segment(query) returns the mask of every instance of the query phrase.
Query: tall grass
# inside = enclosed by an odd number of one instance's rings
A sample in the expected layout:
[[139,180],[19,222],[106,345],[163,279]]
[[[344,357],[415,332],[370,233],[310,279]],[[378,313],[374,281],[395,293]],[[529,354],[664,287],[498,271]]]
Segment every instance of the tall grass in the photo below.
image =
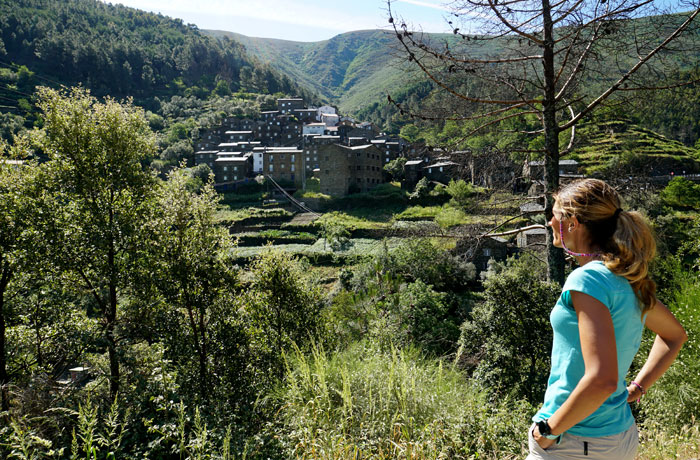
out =
[[281,440],[290,457],[301,459],[457,459],[488,458],[509,459],[522,455],[522,449],[526,444],[526,431],[531,408],[525,403],[504,401],[496,403],[488,402],[486,393],[467,381],[464,376],[437,360],[424,359],[417,350],[382,350],[368,343],[358,343],[346,350],[330,356],[317,346],[308,357],[297,350],[287,358],[286,382],[277,395],[281,407],[276,426]]
[[[661,379],[649,389],[648,393],[641,401],[639,409],[643,442],[640,451],[640,458],[652,460],[665,458],[696,459],[700,457],[700,429],[697,425],[697,420],[700,415],[700,332],[700,281],[687,274],[681,282],[674,300],[668,305],[687,331],[689,339],[682,349],[676,361]],[[653,340],[652,336],[645,336],[643,350],[638,357],[645,358]]]

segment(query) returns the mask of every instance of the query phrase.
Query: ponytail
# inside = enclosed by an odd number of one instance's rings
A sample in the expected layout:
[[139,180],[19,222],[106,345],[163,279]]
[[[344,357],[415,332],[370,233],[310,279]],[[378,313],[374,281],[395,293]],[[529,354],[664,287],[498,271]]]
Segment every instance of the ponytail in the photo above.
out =
[[650,226],[639,212],[622,210],[620,198],[616,190],[603,181],[596,179],[583,179],[569,184],[555,194],[555,198],[566,215],[576,216],[581,223],[585,225],[590,235],[593,245],[601,250],[604,264],[614,273],[627,279],[641,303],[643,315],[656,304],[656,285],[649,277],[649,265],[656,253],[656,242]]
[[619,215],[616,229],[611,240],[606,246],[603,258],[605,264],[613,273],[625,277],[630,283],[642,305],[642,315],[651,309],[656,302],[656,284],[649,277],[649,265],[656,253],[656,242],[650,227],[642,215],[635,211],[622,211]]

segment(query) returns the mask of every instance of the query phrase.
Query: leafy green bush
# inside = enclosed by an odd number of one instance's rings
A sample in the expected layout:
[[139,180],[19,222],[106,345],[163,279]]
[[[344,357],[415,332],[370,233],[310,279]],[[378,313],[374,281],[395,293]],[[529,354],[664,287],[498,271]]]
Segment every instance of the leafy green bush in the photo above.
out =
[[476,193],[471,184],[467,184],[464,180],[457,180],[451,179],[446,188],[447,193],[452,197],[452,203],[456,206],[464,208],[472,204],[472,198]]
[[359,343],[342,352],[329,356],[320,348],[315,348],[311,357],[297,351],[287,357],[286,379],[277,396],[279,411],[273,428],[290,458],[354,459],[358,458],[387,459],[434,459],[515,458],[522,455],[531,408],[526,404],[503,399],[491,404],[484,391],[438,360],[426,360],[414,349],[383,351],[368,343]]
[[510,259],[507,268],[488,277],[485,283],[485,301],[475,306],[468,321],[463,324],[460,342],[465,360],[476,364],[473,377],[498,394],[524,397],[533,404],[541,402],[546,386],[550,363],[549,353],[536,349],[533,344],[540,344],[547,348],[553,338],[548,316],[560,293],[560,286],[546,281],[544,264],[534,257],[525,254],[519,259]]
[[686,208],[692,208],[696,209],[700,208],[700,185],[681,177],[676,177],[671,180],[661,193],[662,199],[668,204],[675,207]]

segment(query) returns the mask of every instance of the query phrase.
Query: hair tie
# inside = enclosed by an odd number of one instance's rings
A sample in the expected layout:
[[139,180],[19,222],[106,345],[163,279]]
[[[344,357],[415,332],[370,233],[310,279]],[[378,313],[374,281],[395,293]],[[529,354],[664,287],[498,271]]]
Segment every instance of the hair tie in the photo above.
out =
[[618,218],[621,212],[623,212],[623,209],[621,208],[617,208],[615,212],[613,217],[616,218]]

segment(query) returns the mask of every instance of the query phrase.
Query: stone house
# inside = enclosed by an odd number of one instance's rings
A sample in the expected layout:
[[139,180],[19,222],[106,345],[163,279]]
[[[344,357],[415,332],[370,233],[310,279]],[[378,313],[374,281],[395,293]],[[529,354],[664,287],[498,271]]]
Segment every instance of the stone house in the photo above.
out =
[[507,240],[500,237],[486,237],[482,238],[466,238],[458,241],[454,251],[457,255],[461,255],[467,261],[474,263],[478,272],[484,271],[488,269],[488,263],[490,259],[500,262],[505,261],[509,255],[513,252],[509,247]]
[[444,160],[436,163],[427,165],[422,168],[423,174],[429,181],[439,182],[444,184],[448,184],[450,180],[455,179],[455,180],[459,179],[459,165],[456,163],[448,160]]
[[310,109],[293,109],[292,114],[296,117],[299,122],[308,123],[317,121],[318,115],[317,109],[313,109],[309,108]]
[[214,163],[216,159],[219,152],[218,150],[202,150],[195,152],[195,165],[198,166],[202,164],[207,164],[213,172],[214,170]]
[[517,238],[517,246],[521,248],[528,248],[532,249],[538,246],[544,248],[546,241],[546,235],[548,230],[544,228],[538,228],[534,229],[531,229],[518,233]]
[[[530,161],[525,163],[523,167],[522,176],[527,179],[532,180],[544,179],[545,170],[544,169],[544,160],[540,161]],[[564,159],[559,161],[559,176],[578,175],[579,164],[576,160],[570,159]]]
[[323,123],[309,123],[303,125],[302,132],[303,135],[308,135],[312,134],[317,135],[323,135],[325,131],[326,125]]
[[253,140],[253,131],[249,130],[233,131],[225,131],[225,138],[227,142],[244,142]]
[[250,176],[252,173],[253,162],[252,157],[252,153],[240,153],[237,155],[220,155],[215,161],[215,165],[213,169],[215,177],[215,182],[218,184],[238,181]]
[[304,109],[304,100],[301,98],[281,98],[277,100],[277,107],[279,112],[283,114],[288,114],[292,113],[296,109]]
[[270,147],[263,151],[263,167],[262,174],[272,177],[276,181],[288,181],[295,184],[299,188],[302,184],[303,175],[302,170],[303,165],[302,160],[303,151],[295,147],[289,148]]
[[405,163],[404,170],[404,180],[402,183],[403,187],[409,190],[413,190],[417,184],[423,176],[423,168],[425,165],[424,159],[416,159],[414,160],[409,160]]
[[350,147],[338,144],[324,144],[318,148],[320,186],[321,192],[333,196],[342,196],[354,191],[366,191],[382,183],[382,165],[381,152],[374,146],[369,144]]

